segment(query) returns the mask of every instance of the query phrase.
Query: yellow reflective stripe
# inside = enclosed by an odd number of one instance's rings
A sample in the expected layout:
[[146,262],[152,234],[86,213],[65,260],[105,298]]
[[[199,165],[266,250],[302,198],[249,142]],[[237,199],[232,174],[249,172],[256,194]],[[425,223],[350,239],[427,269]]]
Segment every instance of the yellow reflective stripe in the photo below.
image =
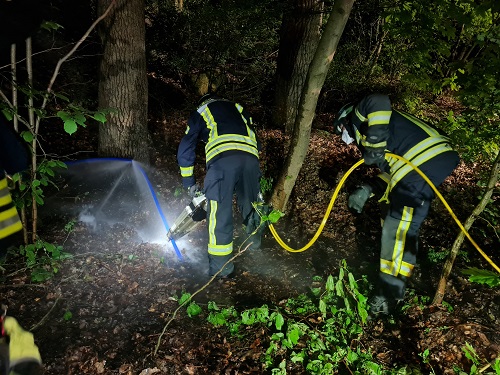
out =
[[188,134],[190,129],[190,128],[189,124],[186,129],[185,134]]
[[376,112],[369,113],[367,117],[368,117],[368,126],[381,125],[385,125],[389,124],[390,119],[392,112],[393,111],[374,111]]
[[22,224],[18,219],[15,223],[7,227],[0,229],[0,238],[4,238],[9,236],[19,231],[23,228]]
[[201,115],[205,122],[207,127],[211,132],[214,131],[216,132],[216,122],[212,114],[207,105],[198,108],[198,113]]
[[[450,146],[446,143],[436,145],[423,152],[416,157],[408,159],[407,160],[411,161],[414,165],[418,167],[434,157],[442,153],[453,150]],[[392,173],[391,189],[409,173],[413,170],[412,166],[406,164],[401,167],[394,173]],[[404,154],[403,157],[407,158]]]
[[[429,137],[431,138],[426,138],[415,145],[407,151],[405,153],[403,156],[406,159],[413,162],[412,160],[417,156],[426,150],[432,147],[441,143],[447,143],[448,139],[441,137]],[[407,165],[406,162],[397,159],[395,163],[392,163],[391,168],[395,171],[403,166]]]
[[367,118],[366,118],[361,114],[357,108],[355,110],[355,114],[361,122],[366,122],[367,120]]
[[220,154],[226,151],[236,150],[241,151],[247,152],[254,155],[258,158],[259,157],[257,149],[251,146],[239,143],[227,143],[214,149],[207,154],[206,155],[206,162],[210,161],[211,159]]
[[398,113],[413,123],[418,126],[424,131],[431,137],[439,137],[441,136],[437,130],[431,127],[423,121],[407,113],[397,111]]
[[381,259],[380,268],[381,272],[382,272],[396,276],[400,273],[406,240],[406,236],[410,226],[412,220],[414,208],[405,206],[403,210],[402,217],[398,226],[395,238],[395,242],[392,257],[392,261],[389,261]]
[[232,253],[233,249],[233,243],[231,242],[230,244],[224,245],[217,245],[209,244],[208,247],[208,253],[213,255],[220,256],[228,255]]
[[181,176],[184,177],[191,177],[193,174],[194,170],[194,166],[189,166],[191,167],[180,167]]
[[257,149],[257,142],[254,135],[253,139],[252,137],[236,134],[225,134],[220,136],[215,139],[210,140],[205,147],[205,150],[207,154],[212,150],[212,148],[216,147],[221,144],[226,143],[241,143],[246,144]]
[[12,202],[12,198],[8,187],[7,186],[7,181],[8,180],[4,179],[0,181],[0,206],[3,206],[8,204]]
[[353,127],[355,131],[355,136],[357,144],[363,144],[361,143],[365,142],[366,137],[362,135],[358,129],[354,126]]
[[0,213],[0,238],[4,238],[22,229],[22,224],[19,217],[16,207],[12,207],[7,210]]
[[370,143],[363,139],[362,144],[365,147],[379,148],[383,148],[385,149],[387,145],[387,143],[388,142],[384,141],[377,143]]
[[212,243],[214,247],[216,243],[215,229],[216,225],[216,214],[218,206],[218,202],[213,200],[208,200],[208,204],[210,205],[210,214],[208,220],[208,224],[209,247],[210,247]]
[[390,181],[390,177],[391,179],[390,175],[386,172],[384,172],[377,175],[377,177],[381,179],[386,183],[388,184]]
[[400,269],[399,274],[408,277],[410,277],[414,268],[414,265],[411,264],[403,261]]

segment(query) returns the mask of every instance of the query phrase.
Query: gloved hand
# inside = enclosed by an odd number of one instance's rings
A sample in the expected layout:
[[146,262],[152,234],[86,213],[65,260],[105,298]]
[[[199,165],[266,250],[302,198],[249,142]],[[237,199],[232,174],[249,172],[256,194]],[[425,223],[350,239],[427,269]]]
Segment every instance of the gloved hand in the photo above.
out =
[[366,202],[370,198],[372,191],[372,187],[366,184],[364,184],[358,188],[349,196],[348,203],[348,207],[358,213],[361,213]]
[[187,193],[192,199],[200,193],[200,189],[198,184],[195,184],[191,186],[187,189]]
[[381,165],[385,160],[385,149],[381,147],[379,148],[366,147],[363,155],[364,163],[367,165],[372,165],[376,164]]
[[33,334],[23,329],[14,317],[5,317],[4,324],[5,333],[9,338],[9,343],[8,347],[9,356],[10,370],[20,375],[34,375],[42,373],[41,358],[38,348],[35,344]]

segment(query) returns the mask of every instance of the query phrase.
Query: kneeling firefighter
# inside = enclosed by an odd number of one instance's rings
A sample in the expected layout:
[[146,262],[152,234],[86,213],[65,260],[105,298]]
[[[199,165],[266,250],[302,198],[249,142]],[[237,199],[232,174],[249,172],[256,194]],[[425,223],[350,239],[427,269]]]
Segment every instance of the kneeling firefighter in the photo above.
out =
[[[238,205],[249,236],[260,225],[260,220],[251,203],[259,201],[261,173],[259,163],[260,144],[253,129],[252,118],[240,104],[224,99],[213,94],[207,94],[200,99],[196,110],[189,116],[187,129],[178,149],[177,158],[184,186],[192,198],[199,193],[199,187],[193,174],[198,141],[205,142],[206,172],[203,188],[207,201],[207,211],[209,275],[213,277],[232,256],[233,246],[233,195],[236,195]],[[259,248],[261,240],[260,229],[249,238],[253,250]],[[217,276],[226,278],[234,271],[234,265],[230,262]]]
[[431,187],[410,165],[393,157],[386,156],[386,152],[401,156],[416,165],[437,188],[453,171],[461,160],[449,144],[449,140],[428,124],[410,114],[392,109],[391,102],[388,96],[380,94],[372,94],[362,99],[359,103],[345,105],[339,112],[334,124],[335,131],[347,145],[355,141],[363,156],[365,164],[376,166],[383,172],[360,186],[349,196],[348,207],[360,214],[366,202],[372,196],[379,198],[383,222],[382,227],[379,281],[376,293],[369,301],[371,316],[387,315],[404,296],[407,279],[411,276],[416,260],[419,230],[429,211],[431,202],[435,195]]

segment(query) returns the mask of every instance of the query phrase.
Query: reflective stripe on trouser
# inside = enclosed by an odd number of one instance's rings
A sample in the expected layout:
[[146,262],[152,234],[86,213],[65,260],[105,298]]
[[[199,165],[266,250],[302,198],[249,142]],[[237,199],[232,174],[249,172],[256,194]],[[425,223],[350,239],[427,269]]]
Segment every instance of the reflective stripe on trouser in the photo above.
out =
[[10,193],[7,186],[7,181],[4,177],[4,179],[0,180],[0,195],[1,199],[0,210],[0,239],[5,238],[21,230],[22,226],[17,210],[12,201]]
[[252,203],[257,200],[260,187],[259,182],[260,176],[259,159],[247,152],[235,152],[214,161],[208,167],[204,185],[204,192],[208,200],[207,211],[207,222],[209,238],[208,253],[217,256],[224,256],[232,253],[233,247],[233,194],[236,194],[237,202],[243,217],[243,221],[248,220],[253,210]]
[[381,282],[384,295],[397,299],[402,299],[404,296],[404,291],[407,278],[411,276],[416,261],[416,257],[418,250],[418,240],[419,230],[429,211],[430,202],[415,198],[412,205],[410,197],[406,196],[404,197],[395,197],[391,201],[388,213],[385,218],[382,230],[380,262]]

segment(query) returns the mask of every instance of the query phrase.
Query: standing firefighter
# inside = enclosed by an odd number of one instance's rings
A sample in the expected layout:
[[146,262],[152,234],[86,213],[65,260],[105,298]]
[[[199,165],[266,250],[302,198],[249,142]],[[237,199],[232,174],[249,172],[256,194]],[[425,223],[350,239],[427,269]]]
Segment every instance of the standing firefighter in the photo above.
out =
[[[207,199],[207,210],[209,275],[214,276],[230,258],[233,248],[233,223],[232,216],[233,194],[236,194],[238,205],[249,235],[256,229],[256,213],[251,203],[257,202],[260,190],[259,142],[252,127],[252,118],[241,105],[208,93],[200,99],[197,109],[191,113],[185,134],[179,146],[177,157],[184,186],[190,196],[195,196],[199,189],[193,174],[196,147],[199,141],[205,142],[206,168],[203,191]],[[255,234],[249,239],[253,249],[260,248],[260,234]],[[217,275],[224,278],[233,272],[234,265],[230,263]]]
[[383,221],[381,242],[379,284],[375,295],[369,301],[371,316],[390,314],[397,302],[403,299],[407,280],[411,275],[416,262],[419,229],[428,214],[431,202],[435,195],[428,183],[410,166],[404,162],[384,154],[389,152],[407,159],[420,169],[437,188],[452,172],[459,163],[459,155],[450,147],[448,139],[426,123],[407,113],[391,109],[390,97],[380,94],[373,94],[364,98],[356,105],[347,105],[342,108],[334,124],[336,133],[342,135],[342,139],[347,145],[355,141],[363,156],[365,164],[377,166],[383,173],[359,186],[349,197],[348,207],[360,214],[366,202],[370,197],[375,196],[379,199]]
[[15,234],[22,230],[22,225],[16,208],[11,197],[5,172],[10,175],[23,171],[28,167],[29,155],[28,151],[24,143],[20,138],[13,130],[10,124],[0,114],[0,212],[0,260],[5,255],[9,246],[13,245]]

